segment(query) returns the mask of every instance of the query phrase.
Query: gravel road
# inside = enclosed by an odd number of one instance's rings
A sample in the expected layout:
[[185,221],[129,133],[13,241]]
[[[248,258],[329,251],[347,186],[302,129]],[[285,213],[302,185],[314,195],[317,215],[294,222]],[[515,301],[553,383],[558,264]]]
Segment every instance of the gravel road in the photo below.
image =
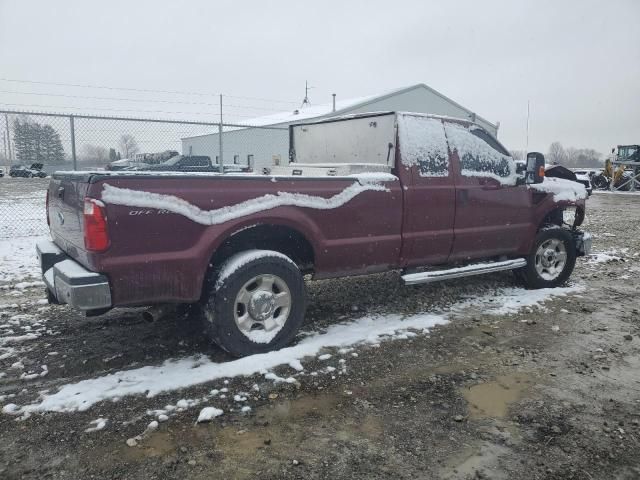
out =
[[[503,302],[505,289],[515,285],[511,274],[505,273],[426,286],[402,287],[397,272],[335,281],[308,282],[310,300],[306,330],[319,331],[366,316],[447,312],[450,323],[349,349],[327,349],[322,356],[304,359],[302,372],[286,365],[270,370],[274,374],[230,377],[151,396],[131,395],[98,403],[83,411],[18,414],[6,405],[30,405],[64,385],[203,353],[213,362],[231,362],[229,357],[204,341],[198,324],[177,313],[150,324],[135,310],[116,310],[98,318],[85,318],[64,306],[47,306],[37,278],[22,277],[0,282],[0,408],[0,478],[115,479],[305,478],[544,479],[640,479],[640,277],[640,196],[595,193],[589,200],[585,228],[594,233],[594,256],[579,259],[568,295],[548,298],[540,307],[525,307],[512,314],[498,314],[491,301]],[[202,406],[221,408],[225,413],[205,423],[195,423]],[[458,308],[468,297],[481,298],[480,307]]]

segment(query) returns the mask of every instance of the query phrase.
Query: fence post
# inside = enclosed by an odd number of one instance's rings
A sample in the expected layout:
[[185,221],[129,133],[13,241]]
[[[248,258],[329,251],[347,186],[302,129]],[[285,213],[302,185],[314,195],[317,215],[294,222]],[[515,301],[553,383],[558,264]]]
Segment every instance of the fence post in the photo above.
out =
[[223,131],[222,100],[222,94],[220,94],[220,110],[219,133],[219,172],[224,174],[223,146]]
[[5,113],[6,131],[7,144],[8,160],[9,165],[11,164],[12,156],[11,146],[10,127],[8,115],[9,114]]
[[76,148],[75,141],[75,134],[74,119],[73,115],[69,115],[70,121],[70,125],[71,145],[71,149],[73,165],[73,171],[77,170]]

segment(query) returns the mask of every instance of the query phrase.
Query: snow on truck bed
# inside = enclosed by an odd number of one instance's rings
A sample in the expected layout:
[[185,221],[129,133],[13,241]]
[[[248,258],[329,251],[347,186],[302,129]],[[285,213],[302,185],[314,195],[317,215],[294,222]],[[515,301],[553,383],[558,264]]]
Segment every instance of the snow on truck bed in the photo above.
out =
[[[386,181],[398,181],[397,177],[387,173],[356,174],[346,178],[355,180],[353,184],[347,187],[334,196],[327,198],[299,193],[281,192],[274,194],[268,194],[233,205],[211,210],[203,210],[187,201],[172,195],[162,194],[116,187],[106,183],[103,187],[102,200],[107,203],[134,207],[163,209],[186,217],[195,222],[205,225],[217,225],[235,219],[283,206],[293,206],[324,210],[338,208],[362,193],[368,191],[389,192],[388,188],[382,183]],[[332,177],[338,179],[341,177]]]

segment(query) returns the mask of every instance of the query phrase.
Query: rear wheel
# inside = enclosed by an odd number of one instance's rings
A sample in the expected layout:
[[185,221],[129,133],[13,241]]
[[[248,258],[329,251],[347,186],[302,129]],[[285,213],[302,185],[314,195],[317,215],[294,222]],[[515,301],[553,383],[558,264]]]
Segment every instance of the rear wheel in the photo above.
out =
[[576,257],[575,245],[571,233],[566,229],[558,227],[543,229],[537,234],[532,251],[527,258],[527,266],[516,272],[526,287],[535,289],[556,287],[566,282],[575,267]]
[[264,250],[253,250],[237,254],[228,259],[214,277],[214,282],[204,305],[204,322],[206,331],[210,339],[234,356],[243,356],[270,351],[284,347],[294,338],[304,318],[305,306],[305,288],[302,274],[293,261],[279,252]]

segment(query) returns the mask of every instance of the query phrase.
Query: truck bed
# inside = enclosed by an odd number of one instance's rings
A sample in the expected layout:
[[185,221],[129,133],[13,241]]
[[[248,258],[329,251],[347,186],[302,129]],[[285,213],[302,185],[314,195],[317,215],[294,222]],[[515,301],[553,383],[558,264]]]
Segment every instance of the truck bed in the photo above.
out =
[[[402,189],[398,178],[388,173],[318,177],[241,174],[231,175],[165,172],[79,172],[54,174],[48,194],[52,238],[60,249],[88,269],[119,280],[113,283],[113,303],[119,305],[150,304],[158,301],[193,302],[199,298],[209,261],[215,251],[234,233],[256,225],[278,225],[298,233],[309,241],[314,252],[321,252],[314,264],[314,272],[318,278],[382,270],[398,265],[401,245]],[[105,252],[91,252],[84,249],[82,213],[84,197],[104,201],[111,245]]]

